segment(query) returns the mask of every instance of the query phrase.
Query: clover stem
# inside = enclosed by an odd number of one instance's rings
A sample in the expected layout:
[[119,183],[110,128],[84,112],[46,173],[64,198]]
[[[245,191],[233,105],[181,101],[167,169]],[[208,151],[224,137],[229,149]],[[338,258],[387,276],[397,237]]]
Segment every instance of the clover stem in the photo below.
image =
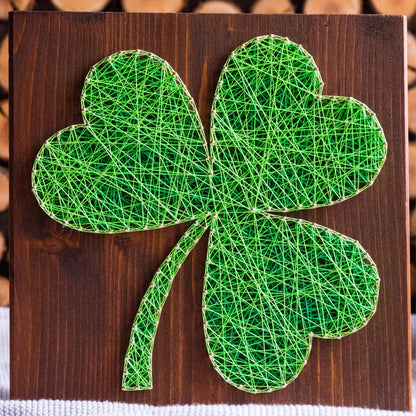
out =
[[203,214],[196,219],[165,259],[155,274],[150,285],[141,301],[139,308],[134,320],[131,332],[129,346],[125,358],[122,385],[122,390],[147,390],[152,388],[152,355],[155,338],[163,306],[168,296],[175,276],[188,255],[202,236],[209,225],[211,219],[209,215]]

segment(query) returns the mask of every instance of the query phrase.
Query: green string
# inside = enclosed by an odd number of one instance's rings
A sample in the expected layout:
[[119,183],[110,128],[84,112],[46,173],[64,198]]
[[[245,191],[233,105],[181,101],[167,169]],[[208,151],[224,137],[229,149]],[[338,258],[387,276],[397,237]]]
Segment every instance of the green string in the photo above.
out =
[[261,213],[246,213],[225,211],[212,223],[209,244],[203,296],[203,317],[207,347],[213,366],[224,379],[239,389],[254,393],[269,392],[285,386],[296,378],[306,363],[312,346],[312,338],[339,338],[352,333],[365,326],[376,310],[379,288],[379,280],[375,264],[358,242],[322,226],[302,220]]
[[364,104],[352,98],[322,95],[323,82],[313,58],[302,47],[284,38],[272,35],[256,38],[238,47],[229,57],[220,76],[212,107],[211,128],[211,158],[215,160],[213,171],[215,191],[214,196],[218,201],[218,206],[226,205],[243,209],[252,208],[285,212],[331,205],[352,197],[371,185],[378,174],[385,159],[387,146],[380,124],[372,111]]
[[81,231],[103,233],[147,230],[192,221],[190,227],[159,268],[141,302],[133,326],[124,365],[123,390],[152,389],[152,351],[162,309],[177,271],[206,229],[210,228],[202,304],[207,349],[214,368],[228,383],[250,393],[268,392],[284,387],[298,376],[308,359],[313,338],[341,338],[365,326],[376,310],[380,281],[374,262],[357,241],[316,224],[283,216],[275,213],[329,206],[352,197],[373,184],[386,158],[387,144],[381,127],[374,113],[364,104],[352,98],[324,96],[322,79],[312,57],[299,45],[279,36],[269,35],[249,40],[231,53],[221,73],[212,106],[210,146],[206,142],[194,102],[179,77],[165,61],[149,52],[125,51],[106,57],[91,69],[85,80],[81,101],[84,124],[67,127],[49,138],[39,151],[33,167],[32,180],[33,192],[43,210],[61,224]]
[[192,250],[209,226],[210,220],[209,213],[201,216],[193,223],[175,246],[156,272],[154,277],[140,304],[139,308],[133,323],[130,339],[130,343],[127,351],[124,365],[123,380],[122,385],[124,390],[143,390],[152,388],[152,357],[154,342],[163,306],[167,298],[175,276],[188,255]]
[[46,141],[37,156],[33,167],[32,184],[36,198],[45,212],[55,220],[66,226],[85,232],[111,233],[152,229],[190,221],[206,207],[210,192],[206,166],[207,150],[206,142],[194,102],[179,77],[167,63],[160,58],[143,51],[126,51],[109,56],[98,63],[87,74],[81,96],[81,110],[85,124],[70,126],[58,132]]

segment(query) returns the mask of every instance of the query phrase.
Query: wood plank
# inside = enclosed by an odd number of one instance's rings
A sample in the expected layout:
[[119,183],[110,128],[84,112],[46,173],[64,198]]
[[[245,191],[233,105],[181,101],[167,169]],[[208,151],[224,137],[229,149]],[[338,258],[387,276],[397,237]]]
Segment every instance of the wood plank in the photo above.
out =
[[[11,362],[11,397],[17,399],[94,399],[155,404],[214,403],[301,403],[356,406],[410,410],[410,365],[407,184],[404,50],[405,24],[403,17],[381,16],[224,15],[155,14],[16,12],[12,16],[11,138],[11,279],[12,283]],[[212,368],[205,348],[200,307],[207,237],[201,241],[187,260],[176,279],[162,315],[154,352],[154,390],[142,392],[121,392],[121,373],[132,320],[145,290],[158,266],[185,230],[185,225],[156,231],[108,236],[86,234],[63,228],[42,213],[30,191],[30,173],[33,160],[42,142],[58,129],[81,121],[79,97],[84,77],[91,65],[117,50],[138,48],[152,51],[167,60],[180,75],[195,99],[205,126],[208,122],[211,101],[220,70],[228,54],[241,43],[255,36],[269,33],[279,34],[303,45],[315,58],[325,82],[325,93],[352,96],[367,103],[378,115],[389,143],[387,163],[373,187],[354,198],[336,206],[300,212],[296,216],[321,223],[359,240],[377,263],[382,281],[378,311],[365,329],[341,340],[315,340],[309,361],[297,380],[284,389],[270,394],[254,395],[237,390],[224,382]]]

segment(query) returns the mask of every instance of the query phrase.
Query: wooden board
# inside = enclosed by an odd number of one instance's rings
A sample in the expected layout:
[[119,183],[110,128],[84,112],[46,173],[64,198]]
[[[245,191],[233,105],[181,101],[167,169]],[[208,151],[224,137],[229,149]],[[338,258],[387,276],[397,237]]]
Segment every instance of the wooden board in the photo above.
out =
[[[410,366],[407,186],[404,41],[405,23],[402,17],[368,16],[293,16],[154,14],[94,14],[37,12],[13,14],[11,20],[12,37],[11,192],[11,260],[12,268],[11,397],[15,399],[96,399],[155,404],[196,403],[300,403],[410,409]],[[336,206],[300,212],[296,216],[321,223],[360,241],[378,265],[382,281],[378,311],[365,329],[341,340],[315,340],[309,361],[297,380],[285,389],[269,394],[254,395],[237,390],[224,382],[212,368],[205,348],[200,307],[207,236],[198,245],[177,276],[163,313],[155,345],[154,364],[154,390],[142,392],[121,392],[121,373],[132,321],[140,301],[156,269],[185,230],[185,225],[156,231],[108,236],[87,234],[63,228],[47,217],[37,205],[30,189],[30,176],[33,159],[43,141],[58,129],[81,121],[79,97],[84,77],[92,64],[117,50],[139,48],[154,52],[168,61],[183,79],[197,103],[203,122],[207,126],[213,92],[222,66],[229,53],[239,44],[255,36],[270,33],[279,34],[303,45],[315,58],[325,82],[325,93],[352,96],[367,103],[378,115],[389,142],[388,160],[374,186],[356,197]]]

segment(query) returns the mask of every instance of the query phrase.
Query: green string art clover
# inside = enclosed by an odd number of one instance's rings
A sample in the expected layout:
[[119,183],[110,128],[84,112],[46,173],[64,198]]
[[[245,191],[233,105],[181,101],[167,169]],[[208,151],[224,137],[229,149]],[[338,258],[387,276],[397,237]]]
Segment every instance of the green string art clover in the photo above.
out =
[[32,177],[33,192],[42,209],[57,222],[80,231],[107,234],[156,229],[184,222],[193,222],[157,271],[139,306],[126,355],[122,385],[124,390],[152,389],[152,352],[161,312],[179,268],[206,230],[210,230],[203,289],[202,310],[207,350],[214,368],[228,383],[249,393],[270,392],[284,387],[298,376],[307,361],[314,338],[340,338],[364,327],[376,310],[380,282],[375,263],[357,241],[318,224],[285,216],[285,212],[328,206],[352,197],[373,184],[386,158],[387,144],[381,127],[374,113],[364,104],[352,98],[322,95],[323,83],[313,57],[300,46],[280,36],[268,35],[249,40],[232,52],[221,73],[212,106],[209,144],[194,102],[182,81],[166,61],[153,54],[141,50],[116,53],[98,62],[87,74],[81,96],[83,124],[70,126],[56,133],[43,144],[34,163]]

